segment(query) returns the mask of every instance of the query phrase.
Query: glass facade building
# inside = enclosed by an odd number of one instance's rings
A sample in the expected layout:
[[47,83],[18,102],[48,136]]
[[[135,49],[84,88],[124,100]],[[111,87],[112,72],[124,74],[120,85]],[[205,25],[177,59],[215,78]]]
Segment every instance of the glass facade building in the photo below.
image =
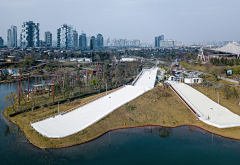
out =
[[83,50],[86,50],[87,46],[87,38],[85,33],[82,33],[79,37],[79,48]]
[[8,29],[7,34],[7,46],[10,47],[17,47],[17,27],[12,25],[10,29]]
[[4,41],[2,37],[0,37],[0,46],[3,46],[4,45]]
[[78,32],[75,30],[73,30],[73,48],[78,48]]
[[160,41],[164,40],[164,35],[160,35],[162,36],[155,37],[155,47],[161,47],[160,43],[162,43]]
[[175,44],[174,40],[161,40],[160,43],[160,47],[163,48],[172,48],[176,45]]
[[45,41],[46,47],[52,47],[52,32],[51,34],[48,30],[46,33],[45,31]]
[[99,48],[103,48],[103,36],[100,34],[98,34],[97,37],[97,47]]
[[92,36],[90,40],[90,48],[91,50],[96,49],[96,40],[94,36]]
[[63,24],[57,31],[57,36],[58,42],[57,40],[57,45],[59,48],[68,49],[72,49],[73,47],[73,27],[69,25],[65,24]]

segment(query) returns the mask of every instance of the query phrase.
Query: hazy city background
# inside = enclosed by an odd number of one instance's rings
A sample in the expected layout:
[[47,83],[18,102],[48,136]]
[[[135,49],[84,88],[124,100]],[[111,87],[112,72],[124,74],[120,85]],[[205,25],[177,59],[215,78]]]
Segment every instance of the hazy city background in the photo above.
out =
[[53,46],[57,45],[57,29],[64,24],[70,25],[77,31],[79,35],[84,32],[88,38],[92,36],[102,35],[106,46],[106,41],[110,36],[110,42],[114,39],[125,39],[129,41],[139,40],[142,45],[150,45],[154,46],[154,38],[160,35],[164,35],[166,39],[176,40],[178,44],[195,45],[193,44],[202,45],[209,44],[222,46],[229,41],[238,41],[240,36],[239,31],[240,22],[238,20],[240,2],[236,0],[224,1],[211,0],[213,1],[199,0],[194,1],[186,0],[182,1],[172,0],[149,0],[151,1],[140,0],[136,1],[132,0],[90,0],[86,1],[82,0],[54,0],[50,1],[30,0],[1,0],[0,13],[2,15],[1,19],[0,36],[4,39],[4,43],[7,44],[7,31],[13,25],[17,27],[17,37],[19,46],[20,35],[22,28],[23,22],[32,21],[39,24],[39,40],[44,40],[45,34],[48,31],[52,33]]

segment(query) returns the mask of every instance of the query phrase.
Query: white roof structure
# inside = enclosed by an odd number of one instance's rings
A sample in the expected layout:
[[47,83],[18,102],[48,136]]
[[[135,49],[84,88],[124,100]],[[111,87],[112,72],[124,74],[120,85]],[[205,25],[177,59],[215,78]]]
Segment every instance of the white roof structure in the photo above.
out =
[[128,85],[114,92],[104,96],[75,110],[70,112],[63,115],[60,115],[43,120],[35,123],[31,123],[31,126],[38,132],[42,135],[49,138],[62,138],[76,133],[88,127],[96,122],[100,120],[121,106],[134,99],[146,92],[154,88],[158,68],[148,69],[144,70],[136,82],[134,86]]
[[123,58],[119,61],[124,62],[128,62],[137,61],[137,59],[135,58]]
[[230,43],[220,48],[212,49],[210,50],[221,52],[229,53],[233,54],[240,55],[240,44],[236,42],[231,42],[233,43]]

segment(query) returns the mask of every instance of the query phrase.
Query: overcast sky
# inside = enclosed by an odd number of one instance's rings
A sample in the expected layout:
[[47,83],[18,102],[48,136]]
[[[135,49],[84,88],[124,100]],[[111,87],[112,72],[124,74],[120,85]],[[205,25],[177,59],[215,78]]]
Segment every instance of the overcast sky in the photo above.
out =
[[26,21],[32,21],[40,23],[40,39],[44,39],[44,31],[50,31],[53,35],[53,40],[56,40],[57,30],[62,24],[66,23],[73,26],[80,34],[82,30],[89,36],[96,35],[100,32],[104,38],[108,37],[113,38],[139,39],[143,42],[153,41],[155,36],[164,35],[166,39],[175,39],[178,41],[191,42],[207,40],[208,41],[212,40],[221,41],[231,40],[240,41],[240,0],[0,0],[0,20],[1,24],[0,29],[0,34],[6,42],[7,36],[7,30],[12,24],[18,27],[18,40],[19,38],[22,24]]

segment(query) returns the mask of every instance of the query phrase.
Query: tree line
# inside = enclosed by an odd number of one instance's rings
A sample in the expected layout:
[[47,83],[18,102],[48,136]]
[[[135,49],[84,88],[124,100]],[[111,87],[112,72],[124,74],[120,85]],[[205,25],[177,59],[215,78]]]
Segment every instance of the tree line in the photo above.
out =
[[210,59],[210,63],[211,63],[216,66],[229,66],[240,65],[240,59],[230,59],[224,58],[222,57],[221,59],[217,58],[212,58]]

